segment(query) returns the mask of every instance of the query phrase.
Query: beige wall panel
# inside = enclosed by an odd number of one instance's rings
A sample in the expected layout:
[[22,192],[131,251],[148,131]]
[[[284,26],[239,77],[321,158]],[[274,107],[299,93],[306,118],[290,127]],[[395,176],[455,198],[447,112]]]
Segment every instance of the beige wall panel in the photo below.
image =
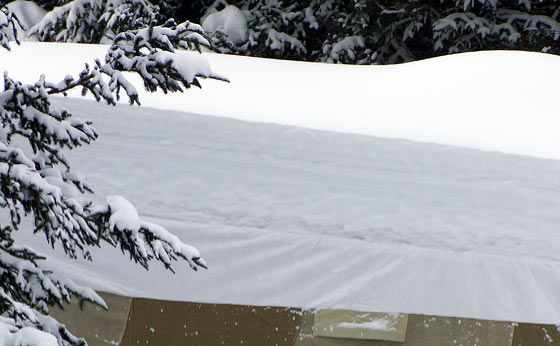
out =
[[514,327],[513,323],[460,318],[416,315],[410,314],[408,319],[407,340],[404,346],[506,346],[510,346],[513,338]]
[[131,312],[126,331],[121,346],[146,345],[171,345],[175,346],[186,345],[212,346],[217,345],[293,345],[296,336],[301,322],[302,310],[280,307],[262,307],[219,304],[204,304],[133,298]]
[[[326,337],[314,335],[315,311],[304,312],[300,309],[280,307],[263,307],[217,304],[206,304],[123,297],[101,292],[101,296],[111,309],[107,311],[90,303],[84,304],[84,310],[80,309],[76,299],[62,311],[57,308],[51,308],[51,314],[62,323],[74,334],[85,338],[91,346],[115,345],[120,342],[120,346],[147,345],[233,345],[340,346],[516,346],[537,346],[560,345],[560,332],[556,326],[530,324],[418,315],[407,315],[405,342]],[[319,328],[329,327],[322,323]],[[329,323],[328,317],[322,322]]]
[[560,346],[560,333],[557,326],[532,324],[521,323],[516,326],[514,334],[512,346]]
[[114,345],[122,339],[124,332],[131,303],[131,298],[102,292],[98,292],[109,307],[109,312],[91,303],[84,303],[82,311],[76,298],[72,300],[72,304],[66,305],[64,310],[55,307],[51,308],[51,315],[60,322],[66,325],[70,332],[77,336],[85,338],[90,346],[99,346]]

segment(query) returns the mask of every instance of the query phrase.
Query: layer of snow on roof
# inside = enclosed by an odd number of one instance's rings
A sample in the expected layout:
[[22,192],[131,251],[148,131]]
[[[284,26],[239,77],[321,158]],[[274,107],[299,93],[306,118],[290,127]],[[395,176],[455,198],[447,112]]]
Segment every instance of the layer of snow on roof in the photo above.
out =
[[20,241],[45,254],[62,277],[69,276],[77,283],[116,293],[164,299],[220,303],[347,309],[361,311],[388,311],[531,322],[560,323],[560,244],[558,203],[560,199],[560,162],[400,140],[327,132],[120,105],[115,107],[67,98],[63,105],[80,117],[92,119],[101,136],[93,145],[69,153],[74,169],[86,173],[91,186],[102,195],[119,194],[132,202],[141,218],[161,225],[184,241],[198,248],[210,268],[194,274],[187,264],[174,264],[175,277],[155,264],[148,273],[131,262],[115,248],[93,249],[94,262],[68,261],[62,253],[52,251],[42,237],[17,232]]
[[[50,264],[62,275],[82,284],[117,293],[158,298],[221,303],[335,308],[365,311],[389,311],[529,322],[560,323],[560,244],[558,203],[560,199],[560,161],[399,140],[337,133],[164,111],[165,108],[264,122],[273,122],[333,130],[411,139],[560,158],[555,91],[549,84],[559,79],[560,58],[543,54],[511,52],[486,52],[461,55],[390,67],[333,66],[206,54],[212,68],[232,79],[232,84],[205,80],[203,90],[174,95],[140,94],[141,103],[159,108],[119,106],[115,108],[71,99],[60,101],[79,117],[92,119],[101,136],[91,147],[77,149],[68,156],[76,169],[85,172],[93,188],[102,195],[120,194],[132,202],[141,218],[159,223],[182,240],[197,247],[208,262],[209,270],[195,273],[187,266],[175,266],[176,277],[155,265],[148,275],[114,248],[93,249],[94,262],[70,261],[60,252],[53,252],[43,238],[17,231],[18,241],[48,255]],[[70,70],[80,71],[84,60],[103,57],[106,47],[82,45],[26,44],[10,53],[0,52],[0,60],[12,77],[34,82],[43,71],[49,80],[63,79]]]
[[[231,83],[209,80],[203,82],[203,90],[193,89],[184,94],[151,94],[141,91],[143,83],[137,78],[132,78],[140,92],[140,101],[145,106],[254,121],[292,125],[325,130],[413,140],[548,158],[560,158],[560,138],[557,134],[560,122],[557,109],[555,81],[560,80],[560,57],[541,53],[494,51],[459,54],[394,66],[349,66],[276,60],[214,54],[204,54],[214,71],[229,78]],[[103,59],[107,47],[70,44],[26,43],[20,47],[13,47],[13,53],[0,51],[1,68],[10,71],[10,76],[34,83],[42,72],[47,74],[47,80],[60,81],[70,72],[79,73],[85,61],[91,63],[95,57]],[[79,89],[70,95],[79,96]],[[37,56],[41,56],[41,63],[37,64]]]

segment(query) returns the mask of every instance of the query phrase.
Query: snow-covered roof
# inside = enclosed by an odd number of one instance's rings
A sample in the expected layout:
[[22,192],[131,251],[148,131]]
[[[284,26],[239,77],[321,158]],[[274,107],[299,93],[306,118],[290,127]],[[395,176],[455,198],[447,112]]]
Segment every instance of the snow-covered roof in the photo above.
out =
[[[393,67],[331,66],[238,57],[207,55],[214,70],[231,78],[231,84],[208,81],[201,90],[175,95],[139,95],[143,104],[150,107],[108,106],[70,99],[62,100],[78,117],[92,119],[102,138],[91,146],[70,153],[70,161],[85,174],[98,193],[123,195],[133,202],[141,216],[160,224],[200,250],[211,269],[194,274],[187,265],[177,268],[175,277],[156,265],[149,273],[131,263],[116,250],[106,248],[93,252],[94,263],[67,262],[63,254],[52,254],[44,240],[21,232],[19,239],[48,254],[58,273],[95,288],[129,295],[204,302],[339,308],[366,311],[399,312],[560,324],[559,214],[555,211],[560,199],[560,161],[418,142],[422,141],[559,158],[551,87],[538,89],[559,73],[560,58],[541,54],[496,52],[460,55]],[[2,65],[12,77],[32,81],[33,70],[46,72],[48,79],[62,78],[73,65],[77,71],[88,56],[103,56],[103,47],[75,45],[25,44],[11,54],[1,53]],[[32,52],[45,57],[40,67],[24,65]],[[191,114],[200,112],[221,116],[230,115],[250,122]],[[501,67],[523,62],[507,78]],[[338,131],[320,131],[299,127],[265,124],[272,122]],[[339,132],[351,132],[416,140],[390,139]],[[187,113],[166,111],[162,108],[179,109]],[[49,61],[69,59],[51,66]]]

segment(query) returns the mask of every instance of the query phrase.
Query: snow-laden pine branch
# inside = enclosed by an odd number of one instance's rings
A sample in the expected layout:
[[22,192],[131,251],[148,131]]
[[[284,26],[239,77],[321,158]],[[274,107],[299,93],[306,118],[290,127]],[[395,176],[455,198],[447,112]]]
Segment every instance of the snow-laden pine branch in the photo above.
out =
[[55,8],[46,14],[40,22],[30,29],[29,35],[34,35],[43,41],[54,41],[96,43],[102,41],[108,42],[118,33],[155,24],[158,20],[158,8],[146,0],[74,0]]
[[2,7],[0,10],[0,45],[5,49],[10,50],[9,41],[9,37],[8,33],[12,33],[18,45],[16,32],[18,27],[22,27],[17,17],[6,7]]
[[[227,81],[227,79],[213,72],[206,60],[191,56],[183,56],[179,59],[174,53],[177,47],[190,50],[200,50],[200,46],[210,46],[209,42],[203,35],[203,30],[199,25],[188,22],[177,25],[172,21],[168,21],[162,26],[145,28],[120,34],[115,37],[114,42],[106,57],[106,62],[101,71],[110,75],[118,71],[126,71],[135,72],[142,77],[145,88],[151,92],[160,89],[164,92],[183,91],[182,86],[189,89],[191,85],[200,87],[199,78],[210,78]],[[128,91],[131,86],[121,82],[121,86],[125,88],[132,102],[137,102],[137,95]],[[117,83],[117,93],[119,88],[119,83]]]
[[[57,277],[55,273],[43,269],[44,257],[31,249],[14,243],[12,233],[21,228],[26,217],[32,221],[34,233],[42,235],[52,247],[59,247],[71,258],[93,259],[88,248],[106,243],[119,248],[147,270],[151,262],[159,262],[173,272],[173,263],[181,259],[186,261],[192,269],[207,267],[196,248],[188,245],[159,225],[141,219],[133,205],[121,196],[110,196],[102,203],[92,201],[93,188],[81,173],[74,171],[65,151],[92,143],[99,135],[90,121],[77,118],[67,109],[52,105],[49,98],[53,95],[63,95],[75,88],[81,89],[83,94],[90,93],[98,100],[114,105],[124,91],[131,104],[139,102],[137,89],[125,78],[125,73],[138,73],[142,78],[148,91],[180,91],[193,85],[200,87],[199,78],[227,79],[213,72],[203,57],[176,53],[176,49],[200,50],[200,46],[208,44],[201,26],[187,22],[177,25],[171,20],[160,26],[151,26],[117,34],[103,62],[98,60],[85,65],[84,69],[75,76],[69,75],[59,82],[50,82],[42,75],[35,84],[25,84],[12,79],[6,71],[4,75],[4,89],[0,94],[0,207],[4,216],[0,222],[0,341],[9,342],[19,337],[38,337],[42,342],[27,341],[33,345],[46,345],[54,339],[42,338],[40,332],[32,332],[33,328],[51,334],[59,345],[84,345],[85,341],[74,336],[55,320],[47,316],[49,306],[66,304],[72,294],[106,308],[101,298],[93,291]],[[68,10],[66,17],[70,29],[64,35],[80,30],[80,18],[88,14],[76,10],[75,6],[93,4],[91,0],[80,0],[76,3],[70,3],[55,11]],[[0,13],[0,34],[12,28],[15,17],[3,9]],[[114,20],[109,16],[103,20]]]
[[448,15],[435,21],[433,25],[434,49],[439,50],[445,49],[450,53],[471,50],[479,45],[481,41],[491,39],[497,42],[504,42],[515,43],[524,38],[522,33],[531,32],[538,35],[543,39],[547,39],[556,42],[560,39],[560,22],[551,17],[543,15],[535,15],[516,10],[501,8],[497,8],[493,18],[487,18],[479,16],[472,12],[454,13]]

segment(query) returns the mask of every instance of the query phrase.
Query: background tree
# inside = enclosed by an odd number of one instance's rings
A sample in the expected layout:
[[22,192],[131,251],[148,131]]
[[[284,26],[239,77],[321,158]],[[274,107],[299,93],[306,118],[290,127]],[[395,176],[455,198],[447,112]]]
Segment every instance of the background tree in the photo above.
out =
[[[35,0],[51,11],[31,32],[42,40],[97,43],[103,40],[107,41],[120,32],[144,26],[164,23],[168,18],[176,18],[202,21],[229,6],[235,6],[242,14],[246,29],[245,40],[241,41],[224,30],[212,30],[209,37],[215,49],[220,52],[252,56],[309,61],[356,64],[390,64],[411,61],[460,52],[495,49],[510,49],[536,51],[560,54],[560,0],[430,0],[304,0],[296,1],[274,0],[83,0],[79,1],[57,0]],[[222,18],[232,18],[223,14]]]
[[88,43],[111,42],[115,35],[121,32],[163,23],[163,19],[159,13],[159,8],[146,0],[81,0],[68,2],[60,6],[55,7],[46,14],[42,21],[30,30],[29,35],[35,35],[40,41],[55,41]]
[[[69,89],[81,88],[84,94],[89,92],[98,100],[114,105],[124,90],[131,104],[139,104],[137,89],[124,78],[122,71],[134,72],[142,76],[146,90],[180,91],[193,85],[200,86],[199,78],[225,79],[209,71],[205,64],[197,65],[195,58],[190,62],[188,71],[183,69],[185,57],[178,57],[174,52],[176,48],[200,50],[201,45],[209,45],[200,26],[187,22],[177,25],[171,20],[160,26],[152,26],[116,34],[103,63],[97,60],[88,65],[75,77],[69,76],[57,83],[48,82],[43,75],[35,84],[24,84],[14,80],[4,73],[4,89],[0,94],[0,234],[0,336],[6,344],[14,344],[16,339],[27,341],[26,345],[85,345],[86,341],[74,336],[54,319],[48,316],[49,306],[66,304],[74,294],[81,300],[87,300],[106,308],[105,303],[93,290],[81,287],[42,268],[44,257],[25,245],[14,243],[13,233],[31,224],[33,233],[42,234],[50,245],[61,248],[71,258],[82,257],[91,261],[90,247],[107,243],[119,248],[137,263],[148,269],[151,261],[158,261],[171,271],[173,262],[182,257],[194,270],[206,266],[197,249],[184,243],[160,226],[141,219],[132,205],[121,196],[108,196],[105,202],[94,202],[92,197],[93,189],[83,175],[73,169],[64,152],[92,142],[99,136],[91,122],[74,117],[68,110],[52,105],[49,98],[53,95],[65,95]],[[17,19],[5,7],[0,12],[0,45],[9,50],[5,32],[13,29]],[[76,33],[77,29],[71,25],[65,29],[67,33]],[[69,22],[81,26],[80,21]]]
[[459,52],[495,49],[510,49],[538,51],[560,54],[559,0],[528,1],[530,0],[434,0],[430,1],[408,0],[330,0],[324,1],[306,0],[294,2],[275,0],[247,0],[231,1],[219,0],[207,6],[205,16],[228,5],[236,5],[246,15],[249,33],[247,42],[240,44],[232,44],[224,33],[219,33],[215,41],[222,52],[247,55],[313,61],[359,64],[390,64],[410,61]]
[[245,0],[229,3],[223,0],[216,0],[206,7],[202,20],[215,16],[217,11],[224,11],[220,16],[226,20],[238,15],[231,10],[232,5],[239,9],[244,17],[247,28],[246,39],[241,42],[238,38],[228,37],[228,32],[218,31],[212,35],[213,46],[222,52],[253,56],[284,59],[303,59],[308,53],[303,40],[307,37],[306,33],[307,25],[305,21],[305,14],[304,10],[306,1],[298,2],[285,2],[278,0]]
[[445,9],[441,13],[441,17],[436,20],[433,25],[434,49],[437,54],[442,54],[489,49],[513,49],[535,51],[541,51],[559,54],[560,25],[558,21],[560,0],[539,1],[519,0],[484,0],[476,2],[469,0],[457,0],[454,9]]
[[211,6],[214,0],[191,0],[187,1],[181,0],[151,0],[152,4],[159,6],[161,15],[165,18],[174,18],[180,22],[188,20],[189,21],[198,23],[205,13],[207,9]]

